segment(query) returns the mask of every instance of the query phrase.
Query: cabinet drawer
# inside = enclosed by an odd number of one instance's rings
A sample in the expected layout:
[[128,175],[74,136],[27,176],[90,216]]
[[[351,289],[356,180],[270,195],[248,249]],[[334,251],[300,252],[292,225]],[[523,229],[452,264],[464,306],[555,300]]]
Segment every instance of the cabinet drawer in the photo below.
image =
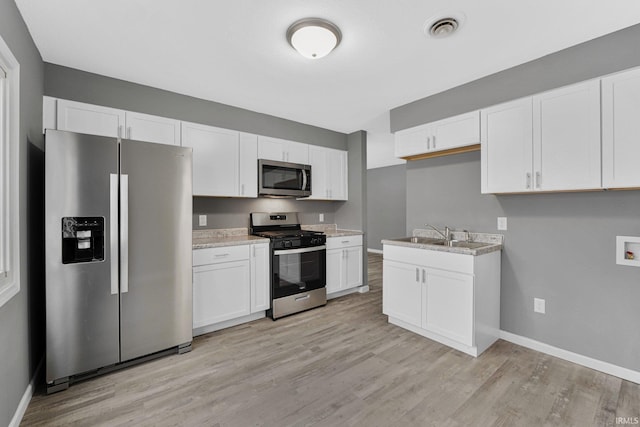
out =
[[404,263],[463,273],[470,274],[474,274],[474,255],[459,254],[441,251],[416,248],[404,247],[392,245],[384,245],[383,249],[384,255],[384,260],[391,260]]
[[214,248],[197,249],[193,251],[193,266],[212,264],[244,260],[248,260],[250,255],[250,245],[240,245],[238,246],[229,246]]
[[327,238],[326,243],[327,249],[337,249],[346,247],[357,246],[361,246],[363,242],[362,235],[355,235],[353,236],[333,237]]

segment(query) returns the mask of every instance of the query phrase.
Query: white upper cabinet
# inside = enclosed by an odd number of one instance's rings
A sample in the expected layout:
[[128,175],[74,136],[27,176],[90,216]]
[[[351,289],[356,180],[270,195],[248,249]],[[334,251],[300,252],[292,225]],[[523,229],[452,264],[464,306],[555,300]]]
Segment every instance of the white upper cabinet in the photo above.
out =
[[480,143],[480,111],[475,111],[467,113],[408,129],[396,132],[395,137],[395,156],[403,158],[412,158],[429,157],[436,153],[449,152],[456,152],[463,147],[469,147]]
[[600,123],[600,80],[593,80],[543,93],[533,97],[534,174],[533,178],[535,190],[542,191],[601,189],[601,146]]
[[134,140],[166,144],[180,146],[180,121],[178,120],[161,117],[145,114],[127,111],[125,115],[126,131],[123,137]]
[[193,194],[197,196],[240,197],[257,197],[257,139],[255,135],[245,134],[235,131],[192,123],[182,122],[182,146],[193,148]]
[[239,132],[192,123],[183,122],[182,129],[182,146],[193,148],[193,195],[202,196],[235,196],[239,194],[238,182],[239,172]]
[[331,149],[327,149],[328,154],[327,158],[328,162],[328,179],[327,184],[330,200],[348,200],[348,154],[346,151]]
[[299,143],[282,139],[263,136],[258,136],[258,154],[260,159],[265,159],[279,161],[302,164],[309,164],[309,146],[306,144]]
[[258,148],[257,135],[240,132],[239,162],[239,197],[257,198],[258,194],[258,181],[257,170]]
[[111,137],[124,137],[125,115],[125,111],[116,109],[88,104],[72,101],[57,99],[57,113],[56,128],[59,130]]
[[608,188],[621,188],[640,187],[640,168],[637,163],[640,158],[640,68],[613,75],[602,79],[602,147],[603,187]]
[[531,191],[533,157],[533,130],[532,99],[528,97],[482,110],[481,166],[482,180],[481,178],[482,193],[497,193]]
[[435,122],[431,125],[431,149],[437,151],[442,150],[446,150],[480,143],[480,111],[474,111],[469,113],[464,114],[445,119]]
[[180,136],[181,122],[178,120],[106,107],[55,98],[44,97],[43,103],[44,111],[44,127],[73,132],[112,137],[119,137],[141,141],[174,145],[180,145]]
[[482,147],[481,160],[483,193],[498,193],[597,189],[601,187],[600,149],[600,93],[598,80],[593,80],[499,105],[482,110]]
[[338,150],[317,146],[310,145],[308,148],[309,152],[309,164],[311,165],[312,183],[312,195],[306,199],[313,200],[347,200],[348,196],[347,155],[347,151]]
[[316,200],[320,199],[323,200],[329,198],[328,183],[329,178],[328,173],[328,152],[324,147],[316,146],[309,146],[309,163],[311,166],[311,185],[312,195],[306,199]]
[[420,126],[396,132],[394,137],[395,153],[395,157],[402,158],[409,157],[422,154],[428,152],[430,147],[427,142],[430,136],[428,125],[424,125]]

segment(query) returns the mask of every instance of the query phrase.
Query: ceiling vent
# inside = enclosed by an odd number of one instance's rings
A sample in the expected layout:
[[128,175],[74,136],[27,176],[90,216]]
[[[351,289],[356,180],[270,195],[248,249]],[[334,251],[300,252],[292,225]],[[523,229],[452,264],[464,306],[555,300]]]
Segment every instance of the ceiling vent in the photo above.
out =
[[429,34],[433,37],[439,38],[447,36],[454,32],[458,27],[458,21],[454,18],[442,18],[432,24],[429,30]]
[[434,38],[443,38],[449,36],[458,30],[463,24],[465,20],[465,15],[459,12],[455,13],[440,14],[429,19],[425,23],[423,29],[425,35]]

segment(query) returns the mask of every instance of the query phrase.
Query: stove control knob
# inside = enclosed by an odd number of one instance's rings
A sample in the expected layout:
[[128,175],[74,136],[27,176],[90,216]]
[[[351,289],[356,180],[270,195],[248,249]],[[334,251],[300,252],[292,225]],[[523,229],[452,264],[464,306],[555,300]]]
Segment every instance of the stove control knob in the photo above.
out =
[[285,248],[289,247],[292,247],[292,242],[290,241],[284,241],[283,244],[284,242],[284,246]]
[[311,240],[311,244],[317,244],[319,241],[320,240],[316,238],[312,238]]

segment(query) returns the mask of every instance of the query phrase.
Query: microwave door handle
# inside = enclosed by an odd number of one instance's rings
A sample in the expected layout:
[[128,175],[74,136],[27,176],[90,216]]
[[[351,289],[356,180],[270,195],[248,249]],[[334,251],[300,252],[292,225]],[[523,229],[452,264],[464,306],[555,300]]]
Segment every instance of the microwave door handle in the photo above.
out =
[[306,188],[307,184],[307,172],[304,168],[302,171],[303,176],[302,185],[301,191],[302,190],[303,192]]

